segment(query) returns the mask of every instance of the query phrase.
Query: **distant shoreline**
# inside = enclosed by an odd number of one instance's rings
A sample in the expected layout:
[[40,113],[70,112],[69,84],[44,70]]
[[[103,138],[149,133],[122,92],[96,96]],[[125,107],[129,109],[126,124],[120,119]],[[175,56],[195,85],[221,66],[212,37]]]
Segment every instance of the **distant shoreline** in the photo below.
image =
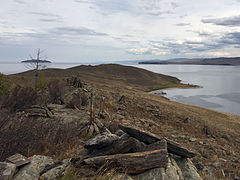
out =
[[141,61],[137,63],[139,64],[148,64],[167,65],[171,64],[194,65],[213,65],[230,66],[240,66],[240,57],[233,57],[229,58],[223,57],[219,57],[221,58],[210,58],[200,59],[202,58],[196,59],[187,59],[173,60],[175,61],[170,60],[160,61],[161,60]]

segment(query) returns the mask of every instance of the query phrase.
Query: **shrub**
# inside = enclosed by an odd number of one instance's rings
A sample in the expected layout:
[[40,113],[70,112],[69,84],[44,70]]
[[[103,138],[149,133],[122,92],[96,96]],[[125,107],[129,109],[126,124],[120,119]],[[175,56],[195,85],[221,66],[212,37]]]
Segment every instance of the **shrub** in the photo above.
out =
[[10,87],[10,83],[9,80],[5,77],[6,76],[0,73],[0,98],[3,96],[5,96],[9,94]]
[[7,109],[8,109],[12,112],[17,112],[15,111],[21,110],[25,108],[27,108],[37,103],[37,100],[38,98],[36,90],[30,87],[26,87],[16,86],[12,91],[8,97],[6,98],[5,99],[2,106]]
[[78,91],[71,93],[73,94],[70,94],[66,101],[67,101],[66,104],[68,108],[74,108],[72,109],[76,108],[80,109],[82,105],[83,106],[87,106],[88,105],[88,101],[89,97],[88,97],[87,93],[83,92],[84,91],[76,90]]
[[51,103],[56,104],[64,104],[63,98],[64,94],[64,90],[65,86],[64,82],[63,82],[59,80],[54,80],[50,82],[49,81],[48,88],[49,92],[49,96]]

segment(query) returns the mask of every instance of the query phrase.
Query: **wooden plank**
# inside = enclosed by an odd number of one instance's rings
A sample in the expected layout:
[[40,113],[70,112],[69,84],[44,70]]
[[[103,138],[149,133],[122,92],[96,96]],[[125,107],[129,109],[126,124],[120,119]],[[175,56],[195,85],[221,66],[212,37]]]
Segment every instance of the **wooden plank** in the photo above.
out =
[[135,149],[137,144],[140,143],[139,141],[132,137],[125,139],[121,139],[115,142],[111,145],[107,147],[100,149],[96,149],[92,151],[91,150],[89,154],[91,157],[98,156],[109,155],[118,154],[122,154],[127,153],[132,150]]
[[162,141],[158,141],[152,144],[145,146],[143,146],[140,150],[139,148],[139,152],[149,151],[158,150],[164,149],[167,150],[167,141],[164,139],[160,140]]
[[162,149],[163,150],[159,150],[140,152],[136,153],[120,154],[104,156],[100,156],[86,159],[83,162],[83,164],[93,166],[98,168],[104,165],[105,166],[109,168],[115,168],[120,171],[124,171],[125,173],[132,174],[136,174],[141,173],[149,169],[167,167],[168,161],[168,154],[166,150]]
[[160,137],[154,134],[140,129],[135,127],[131,127],[119,124],[119,128],[131,136],[149,145],[161,140],[164,139],[167,141],[167,148],[168,152],[179,156],[187,158],[191,158],[195,156],[196,155],[195,153],[190,151],[185,148],[180,146],[181,145],[164,137]]

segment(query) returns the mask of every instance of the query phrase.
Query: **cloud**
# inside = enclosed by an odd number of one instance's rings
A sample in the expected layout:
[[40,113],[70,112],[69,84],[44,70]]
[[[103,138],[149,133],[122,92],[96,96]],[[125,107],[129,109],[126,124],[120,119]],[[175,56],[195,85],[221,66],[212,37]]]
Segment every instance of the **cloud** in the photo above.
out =
[[47,19],[41,18],[43,19],[38,19],[42,22],[48,22],[50,23],[55,22],[59,22],[57,23],[64,22],[62,20],[58,19],[53,19],[47,18],[49,19],[45,18]]
[[178,26],[189,26],[191,24],[189,23],[179,23],[174,25]]
[[26,4],[26,2],[22,0],[15,0],[13,1],[19,4]]
[[238,45],[236,46],[240,45],[240,32],[230,32],[232,33],[228,33],[224,34],[220,40],[220,43],[226,45]]
[[202,19],[203,24],[204,23],[208,23],[221,26],[235,27],[240,26],[240,15],[236,16],[235,16],[220,18],[216,18]]
[[95,36],[108,36],[108,34],[100,32],[96,32],[95,30],[89,29],[85,27],[60,27],[53,29],[52,32],[57,34],[64,35],[78,35]]
[[51,17],[60,18],[60,16],[55,14],[49,13],[35,12],[28,12],[31,14],[45,17]]
[[199,38],[188,40],[181,41],[172,39],[172,40],[153,41],[149,41],[149,45],[145,47],[137,48],[133,48],[126,51],[129,53],[137,55],[143,54],[144,55],[150,55],[148,54],[155,55],[179,55],[186,54],[184,55],[191,54],[200,54],[203,56],[228,56],[231,54],[228,52],[226,52],[222,49],[234,47],[235,48],[239,48],[240,46],[240,32],[232,32],[230,33],[225,33],[218,36],[208,33],[207,37],[201,38],[201,36],[199,36]]

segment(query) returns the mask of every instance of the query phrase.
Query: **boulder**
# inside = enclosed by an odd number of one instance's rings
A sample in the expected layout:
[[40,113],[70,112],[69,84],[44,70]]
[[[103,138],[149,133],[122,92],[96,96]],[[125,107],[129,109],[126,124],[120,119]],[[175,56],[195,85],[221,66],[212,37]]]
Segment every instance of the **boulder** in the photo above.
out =
[[190,160],[186,158],[181,158],[176,156],[170,155],[168,160],[168,164],[166,168],[158,168],[152,169],[138,175],[132,177],[135,179],[140,180],[146,180],[144,179],[151,180],[202,180],[198,173],[196,168]]
[[41,172],[40,180],[50,180],[55,179],[60,176],[70,167],[70,163],[71,159],[69,158],[70,159],[66,159],[59,163],[55,163],[57,164],[52,166],[53,168],[48,169],[47,167],[46,172],[44,171]]
[[53,165],[54,163],[53,159],[50,157],[38,155],[35,155],[31,157],[28,159],[32,162],[31,163],[21,168],[19,172],[12,178],[15,180],[38,180],[41,172],[44,170],[47,165]]
[[197,169],[194,165],[191,160],[187,158],[183,158],[175,156],[174,158],[178,166],[181,170],[182,174],[184,178],[184,180],[200,180],[202,179],[199,174],[198,175]]
[[114,134],[102,133],[104,134],[100,134],[90,139],[84,144],[84,148],[91,150],[94,149],[102,148],[110,145],[115,141],[119,139],[120,138],[116,135]]
[[11,163],[1,162],[0,163],[0,180],[11,180],[13,176],[16,171],[16,165]]
[[151,180],[182,180],[184,179],[182,173],[175,160],[171,157],[168,158],[168,163],[166,168],[157,168],[149,170],[136,176],[134,176],[134,179],[141,180],[146,180],[144,179]]
[[26,164],[30,163],[29,159],[26,157],[20,154],[17,153],[15,154],[14,155],[7,158],[6,161],[14,164],[18,167]]
[[196,180],[200,180],[202,179],[199,175],[197,171],[197,169],[194,165],[190,159],[186,158],[174,157],[175,161],[176,161],[178,166],[181,170],[184,178],[185,180],[189,180],[193,179]]

